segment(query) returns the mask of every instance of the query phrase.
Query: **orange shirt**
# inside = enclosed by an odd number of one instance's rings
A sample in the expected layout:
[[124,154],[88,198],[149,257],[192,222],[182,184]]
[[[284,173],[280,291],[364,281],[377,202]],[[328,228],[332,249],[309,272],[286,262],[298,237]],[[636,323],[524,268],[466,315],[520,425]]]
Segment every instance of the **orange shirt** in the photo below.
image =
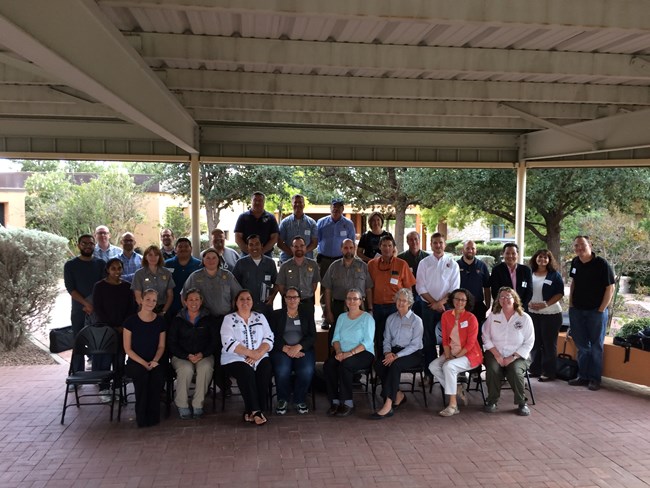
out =
[[396,257],[392,257],[390,263],[384,263],[380,257],[368,261],[368,270],[374,282],[373,295],[373,303],[382,305],[395,303],[394,297],[397,291],[402,288],[406,288],[410,289],[415,284],[416,280],[406,261]]

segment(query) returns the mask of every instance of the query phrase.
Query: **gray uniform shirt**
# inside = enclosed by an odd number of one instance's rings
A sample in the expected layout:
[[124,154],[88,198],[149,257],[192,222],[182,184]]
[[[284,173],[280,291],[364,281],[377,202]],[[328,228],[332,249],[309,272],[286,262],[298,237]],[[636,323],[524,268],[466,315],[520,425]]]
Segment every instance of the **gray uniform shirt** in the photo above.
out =
[[242,289],[232,273],[226,270],[219,269],[214,276],[210,276],[204,267],[191,274],[185,283],[183,289],[183,293],[192,288],[197,288],[202,294],[204,306],[215,316],[222,316],[228,314],[232,309],[235,295]]
[[314,288],[313,284],[317,284],[320,280],[320,274],[319,267],[316,261],[308,258],[304,259],[302,266],[297,265],[293,257],[282,264],[279,271],[276,283],[287,288],[291,286],[297,287],[300,291],[303,300],[314,296]]
[[172,271],[163,267],[158,267],[156,273],[152,273],[148,267],[139,269],[134,273],[131,290],[143,292],[148,289],[153,289],[157,291],[158,297],[157,305],[165,305],[167,298],[166,293],[168,289],[172,289],[176,286],[172,276]]
[[345,300],[348,291],[353,288],[359,289],[365,298],[366,289],[373,288],[374,284],[372,279],[369,273],[367,264],[359,258],[355,256],[353,261],[350,266],[346,266],[343,258],[337,260],[332,263],[325,274],[323,278],[321,286],[326,289],[330,289],[332,294],[332,298],[336,300]]
[[242,287],[250,291],[254,301],[254,305],[258,306],[263,302],[267,300],[270,292],[276,282],[277,274],[277,268],[273,259],[263,255],[259,264],[256,264],[254,260],[248,255],[238,260],[234,268],[233,273],[238,282]]

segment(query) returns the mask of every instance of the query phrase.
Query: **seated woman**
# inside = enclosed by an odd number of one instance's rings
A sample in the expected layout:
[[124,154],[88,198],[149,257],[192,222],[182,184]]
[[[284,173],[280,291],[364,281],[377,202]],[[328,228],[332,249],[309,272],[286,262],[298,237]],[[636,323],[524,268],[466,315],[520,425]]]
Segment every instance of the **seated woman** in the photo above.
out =
[[422,366],[424,360],[423,353],[423,324],[421,319],[410,309],[414,302],[412,291],[407,288],[401,288],[395,295],[397,311],[387,318],[383,344],[383,360],[375,362],[375,369],[382,385],[382,391],[381,395],[384,400],[384,404],[381,409],[371,415],[371,419],[382,419],[393,415],[393,408],[402,405],[406,400],[404,393],[399,390],[400,377],[403,370]]
[[[172,321],[168,334],[168,350],[172,356],[171,361],[172,366],[176,372],[177,379],[175,401],[181,419],[201,418],[203,414],[203,402],[212,378],[214,367],[214,354],[217,346],[218,334],[217,319],[208,312],[203,306],[203,298],[198,289],[193,288],[186,291],[183,296],[185,306]],[[188,391],[194,375],[196,375],[194,393],[192,399],[192,410],[190,410],[188,400]]]
[[235,300],[235,312],[225,316],[221,329],[221,339],[223,347],[221,357],[221,363],[224,367],[224,373],[235,378],[245,404],[244,420],[260,426],[268,422],[262,410],[266,406],[272,369],[268,353],[273,347],[274,341],[274,336],[264,315],[257,312],[252,312],[253,302],[251,294],[248,290],[244,289],[237,293]]
[[[474,302],[473,295],[467,289],[459,288],[449,293],[448,302],[453,308],[444,312],[441,318],[443,354],[429,364],[429,370],[439,381],[448,397],[448,406],[439,412],[439,416],[448,417],[460,413],[457,403],[457,374],[473,369],[481,364],[483,357],[478,338],[479,325],[475,316],[469,310],[473,309]],[[462,400],[467,404],[465,392],[461,387],[459,392]]]
[[375,326],[373,317],[362,310],[363,298],[362,292],[356,289],[350,289],[346,296],[346,307],[348,311],[338,317],[335,332],[332,339],[332,346],[336,355],[327,359],[324,365],[324,373],[326,381],[328,398],[331,405],[327,412],[328,416],[346,417],[352,413],[354,409],[352,397],[353,375],[356,371],[370,368],[374,359],[373,348],[374,330]]
[[519,406],[516,411],[519,415],[526,416],[530,415],[525,394],[525,373],[529,363],[528,358],[534,343],[534,331],[532,319],[523,310],[522,303],[516,291],[509,287],[501,287],[497,295],[498,299],[486,321],[483,325],[483,342],[485,350],[486,382],[488,389],[487,403],[484,409],[488,414],[496,411],[503,377],[505,376],[514,393],[514,403]]
[[157,425],[160,420],[160,395],[164,382],[164,371],[159,362],[165,350],[165,324],[163,318],[154,312],[157,304],[158,291],[151,289],[147,289],[142,293],[141,310],[136,314],[131,316],[124,322],[123,339],[124,349],[128,357],[125,369],[127,375],[132,379],[135,391],[136,405],[136,420],[138,427],[147,427]]
[[315,369],[315,357],[314,344],[316,336],[315,322],[313,314],[299,306],[301,297],[299,289],[293,286],[287,288],[284,298],[287,307],[273,312],[271,326],[275,340],[274,348],[270,355],[276,380],[277,398],[276,414],[282,415],[286,414],[291,393],[291,372],[295,372],[295,382],[293,392],[293,401],[299,414],[305,414],[310,411],[306,403],[306,397]]

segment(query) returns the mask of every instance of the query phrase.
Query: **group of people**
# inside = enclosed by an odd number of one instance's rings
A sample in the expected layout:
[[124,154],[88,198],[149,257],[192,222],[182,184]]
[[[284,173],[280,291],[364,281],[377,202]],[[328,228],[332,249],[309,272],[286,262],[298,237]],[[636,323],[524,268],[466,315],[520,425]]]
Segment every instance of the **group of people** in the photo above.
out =
[[[224,392],[235,377],[245,403],[244,421],[263,426],[270,381],[274,375],[277,393],[276,414],[284,415],[292,402],[300,415],[310,411],[305,398],[315,370],[315,292],[320,282],[324,329],[328,330],[331,353],[324,365],[330,416],[345,417],[354,411],[352,390],[353,376],[374,366],[382,385],[383,405],[370,416],[375,420],[390,417],[407,399],[398,387],[402,370],[422,367],[443,386],[449,404],[439,415],[452,416],[459,412],[457,397],[466,401],[456,377],[485,363],[488,389],[486,412],[496,411],[503,376],[511,383],[519,415],[529,415],[523,380],[527,369],[541,381],[554,381],[557,334],[562,322],[560,302],[565,288],[553,255],[547,250],[536,251],[528,266],[520,264],[517,244],[509,243],[503,247],[504,261],[490,272],[477,257],[474,241],[464,243],[463,256],[457,261],[445,253],[445,236],[435,232],[431,237],[432,255],[421,250],[419,233],[407,234],[408,249],[397,256],[394,237],[383,228],[383,216],[375,211],[368,219],[369,229],[357,243],[354,223],[343,215],[343,200],[332,199],[329,215],[316,221],[304,213],[304,196],[292,197],[293,213],[279,223],[264,207],[265,196],[257,191],[252,197],[250,210],[240,215],[233,232],[241,254],[225,246],[225,232],[215,228],[210,246],[199,259],[192,256],[192,241],[163,228],[160,246],[149,245],[140,256],[135,250],[135,238],[129,231],[120,237],[121,249],[110,244],[110,232],[104,225],[78,239],[79,255],[65,264],[65,284],[72,298],[72,326],[76,334],[87,323],[101,323],[115,328],[123,337],[123,353],[128,359],[124,370],[135,385],[137,426],[156,425],[160,418],[159,398],[169,362],[176,377],[175,403],[182,419],[202,417],[203,402],[213,376]],[[572,263],[570,305],[573,335],[579,350],[580,375],[573,383],[598,389],[602,365],[602,334],[593,327],[605,323],[613,276],[606,262],[592,253],[587,236],[579,236],[574,242],[577,256]],[[279,268],[270,256],[276,244],[281,251]],[[106,369],[106,358],[93,358],[93,368]],[[272,310],[277,293],[282,295],[282,309]],[[75,358],[74,370],[84,369],[83,358]],[[195,384],[191,402],[188,394],[193,378]],[[100,394],[109,395],[105,384]]]

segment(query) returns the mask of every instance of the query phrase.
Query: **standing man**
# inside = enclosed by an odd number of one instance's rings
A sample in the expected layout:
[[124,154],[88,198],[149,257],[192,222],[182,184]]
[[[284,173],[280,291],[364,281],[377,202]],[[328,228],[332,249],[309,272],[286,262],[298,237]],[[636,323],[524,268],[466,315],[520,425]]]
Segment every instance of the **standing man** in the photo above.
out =
[[271,258],[262,254],[262,245],[259,237],[255,234],[251,234],[247,239],[248,254],[237,261],[233,271],[234,276],[242,287],[249,290],[253,299],[253,310],[262,313],[269,319],[273,308],[273,301],[277,293],[276,278],[277,280],[277,268],[274,260]]
[[122,236],[120,242],[122,246],[122,251],[118,256],[123,265],[123,270],[122,279],[130,283],[132,282],[135,272],[142,267],[142,256],[134,251],[136,242],[133,234],[129,232],[125,232]]
[[172,304],[168,310],[166,316],[168,325],[182,307],[181,294],[184,284],[192,273],[201,268],[201,261],[192,256],[192,246],[191,241],[187,238],[182,237],[176,240],[175,250],[175,256],[165,261],[165,267],[173,270],[172,277],[175,284],[173,292],[174,295]]
[[211,234],[212,238],[212,247],[217,251],[219,258],[220,268],[232,272],[238,259],[240,258],[239,254],[234,250],[225,245],[225,232],[220,229],[214,229]]
[[161,247],[161,252],[164,260],[170,259],[176,255],[174,246],[173,242],[174,238],[174,235],[171,229],[162,229],[160,233]]
[[297,194],[292,197],[293,214],[288,216],[282,220],[279,226],[279,235],[277,244],[281,251],[280,260],[280,264],[293,257],[293,254],[290,245],[293,238],[297,236],[302,236],[307,244],[306,253],[307,258],[313,259],[313,251],[317,246],[318,241],[317,236],[317,229],[315,220],[303,213],[305,204],[303,195]]
[[432,254],[423,260],[419,265],[416,288],[423,301],[422,306],[422,315],[424,330],[423,339],[425,367],[438,357],[436,348],[438,343],[436,335],[436,328],[446,308],[449,293],[460,287],[460,274],[458,265],[451,256],[445,255],[445,236],[437,231],[431,237]]
[[99,225],[95,230],[94,240],[96,241],[96,245],[94,249],[93,256],[98,259],[102,260],[106,262],[110,259],[118,257],[122,251],[119,247],[115,246],[110,243],[110,232],[107,226],[103,225]]
[[[95,238],[89,234],[83,234],[78,239],[79,256],[64,263],[64,280],[65,286],[72,299],[71,316],[71,322],[75,339],[84,326],[87,317],[93,313],[92,294],[94,285],[103,278],[105,262],[92,256],[95,248]],[[83,355],[76,355],[73,366],[75,371],[83,371],[85,367]]]
[[[335,260],[341,259],[341,247],[344,240],[349,239],[355,242],[356,237],[356,233],[354,225],[351,220],[343,216],[344,205],[342,199],[338,198],[331,199],[330,215],[319,219],[317,223],[317,229],[318,251],[317,259],[321,280],[330,266]],[[325,316],[321,326],[322,330],[329,330],[329,325]],[[324,312],[326,309],[325,298],[324,293],[321,293],[321,306]]]
[[571,269],[569,274],[572,279],[570,287],[569,304],[570,331],[578,351],[577,355],[579,372],[578,377],[568,382],[573,386],[588,386],[589,390],[595,391],[600,388],[602,370],[604,337],[608,320],[608,306],[613,296],[615,279],[613,271],[607,261],[593,253],[588,236],[577,236],[573,242],[574,250],[576,254],[571,263]]
[[[419,233],[415,231],[410,231],[406,237],[408,249],[401,253],[397,257],[407,262],[411,271],[417,280],[417,275],[419,263],[424,259],[430,255],[426,252],[421,250],[420,237]],[[414,303],[412,307],[413,312],[422,318],[422,300],[417,292],[416,286],[412,286],[412,290],[414,298]]]
[[502,286],[506,286],[514,289],[521,299],[521,303],[524,307],[524,311],[528,312],[528,304],[533,296],[533,273],[527,265],[518,263],[519,259],[519,246],[513,242],[509,242],[503,245],[503,261],[492,268],[492,274],[490,277],[490,287],[492,291],[492,299],[495,300]]
[[464,288],[470,291],[474,298],[474,307],[471,311],[477,318],[479,325],[479,341],[483,340],[482,339],[480,326],[481,327],[486,318],[487,310],[489,310],[491,303],[490,278],[490,274],[486,264],[482,261],[476,258],[476,246],[473,240],[469,240],[464,243],[463,250],[463,256],[457,261],[460,271],[460,287]]
[[362,292],[366,301],[366,310],[373,310],[372,294],[373,282],[368,270],[368,266],[363,260],[356,256],[355,249],[355,243],[350,239],[345,239],[341,245],[342,258],[335,261],[331,264],[321,282],[321,288],[324,292],[325,298],[325,309],[324,314],[327,321],[331,326],[329,333],[329,344],[334,333],[337,317],[345,312],[345,301],[348,291],[353,288]]
[[532,280],[532,270],[527,266],[522,264],[518,264],[519,257],[518,253],[519,249],[517,243],[506,243],[503,247],[503,262],[495,266],[490,277],[490,283],[492,299],[496,298],[501,287],[510,287],[514,289],[520,297],[525,311],[528,312],[528,304],[532,298],[533,293]]
[[368,270],[373,282],[372,309],[370,310],[375,320],[375,335],[374,340],[376,357],[383,357],[383,339],[386,320],[388,316],[397,311],[395,296],[398,290],[402,288],[410,288],[416,284],[416,280],[405,261],[394,256],[395,246],[395,240],[390,234],[380,238],[380,257],[371,260],[368,264]]
[[277,279],[278,290],[283,297],[288,288],[293,286],[300,290],[301,298],[301,304],[313,317],[315,302],[315,292],[320,279],[318,264],[314,260],[305,257],[306,251],[306,245],[305,241],[302,237],[298,236],[293,239],[292,244],[293,257],[281,265]]
[[241,214],[238,219],[235,226],[235,240],[243,255],[247,254],[247,247],[246,240],[249,235],[254,234],[258,235],[263,245],[262,253],[272,258],[272,249],[278,241],[279,229],[276,218],[264,209],[265,201],[265,194],[260,191],[253,193],[251,201],[251,209]]

